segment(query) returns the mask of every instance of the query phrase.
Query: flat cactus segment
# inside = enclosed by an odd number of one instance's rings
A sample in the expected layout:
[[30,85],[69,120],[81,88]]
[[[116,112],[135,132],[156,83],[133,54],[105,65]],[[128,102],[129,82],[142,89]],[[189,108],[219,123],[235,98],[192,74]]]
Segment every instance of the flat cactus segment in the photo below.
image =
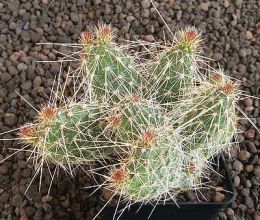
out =
[[88,51],[87,58],[85,62],[83,67],[83,71],[87,78],[92,89],[94,94],[99,98],[104,97],[107,99],[117,99],[118,97],[137,92],[141,90],[141,81],[140,76],[133,67],[133,62],[130,57],[126,56],[123,52],[117,49],[100,46],[96,46]]
[[208,158],[218,153],[228,145],[236,132],[236,106],[237,96],[236,85],[230,81],[228,80],[222,82],[206,83],[195,89],[192,94],[186,96],[182,104],[183,108],[181,108],[183,120],[179,128],[183,136],[186,136],[186,146],[188,151],[195,149],[201,148],[207,158]]
[[150,87],[152,91],[156,96],[161,103],[166,103],[178,101],[184,90],[187,86],[191,86],[193,84],[198,80],[197,66],[197,56],[201,40],[199,32],[194,28],[188,28],[178,32],[175,37],[175,44],[167,48],[161,53],[155,62],[155,64],[152,69],[152,73],[149,80]]
[[152,76],[153,77],[150,81],[151,86],[155,92],[155,93],[159,100],[163,103],[167,103],[177,101],[179,96],[182,94],[182,90],[191,84],[194,80],[193,76],[195,70],[193,69],[194,61],[194,57],[188,54],[186,54],[180,51],[175,51],[174,49],[168,51],[161,55],[156,66],[153,71]]
[[113,30],[108,26],[101,26],[96,29],[95,33],[87,32],[82,33],[81,37],[81,41],[83,48],[83,53],[81,59],[81,67],[83,75],[88,84],[88,89],[90,90],[90,94],[93,95],[97,98],[104,98],[107,100],[118,101],[123,96],[134,92],[141,94],[141,77],[135,68],[134,59],[131,57],[122,49],[119,46],[112,42],[113,36]]
[[[176,145],[174,146],[172,142],[165,137],[160,137],[157,143],[160,143],[160,145],[155,144],[152,148],[148,148],[138,147],[132,151],[132,152],[120,168],[117,168],[112,171],[107,178],[110,183],[110,187],[127,198],[132,202],[145,201],[145,202],[160,198],[169,196],[170,190],[175,189],[177,190],[180,185],[180,175],[182,171],[183,152]],[[114,175],[119,170],[124,173],[123,178],[119,179],[115,182]]]
[[[33,126],[27,128],[23,127],[20,130],[19,135],[25,143],[32,144],[44,159],[61,165],[68,164],[80,164],[84,162],[89,162],[102,157],[107,153],[111,153],[108,145],[104,148],[105,142],[100,136],[101,132],[99,125],[99,119],[102,113],[101,108],[98,104],[89,104],[75,103],[67,106],[57,108],[51,107],[43,108],[38,115],[36,122]],[[27,141],[28,136],[34,137],[33,141]],[[101,142],[103,146],[99,146]]]

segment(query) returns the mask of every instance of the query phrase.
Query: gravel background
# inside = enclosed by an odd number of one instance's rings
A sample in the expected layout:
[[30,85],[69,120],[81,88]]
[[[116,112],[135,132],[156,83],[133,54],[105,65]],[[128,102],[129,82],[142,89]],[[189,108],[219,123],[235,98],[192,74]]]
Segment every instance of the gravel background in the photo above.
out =
[[[59,57],[55,50],[63,51],[65,49],[49,45],[36,45],[37,42],[77,42],[79,32],[101,21],[109,23],[118,30],[118,40],[131,39],[131,35],[138,35],[149,42],[154,39],[163,38],[163,31],[166,31],[166,38],[171,39],[164,25],[148,0],[19,0],[0,0],[0,132],[15,128],[27,121],[31,121],[35,113],[13,90],[17,91],[34,106],[39,106],[48,100],[49,88],[55,75],[59,72],[59,65],[55,63],[36,63],[35,60],[54,60]],[[251,95],[259,97],[260,89],[260,0],[220,0],[216,1],[188,0],[163,0],[154,2],[172,30],[185,25],[195,25],[203,31],[205,40],[205,52],[210,57],[218,61],[221,67],[234,77],[243,81],[242,89]],[[55,219],[90,219],[94,216],[98,209],[87,191],[81,189],[88,184],[89,179],[83,173],[79,173],[73,181],[62,172],[55,179],[50,193],[51,197],[46,197],[50,179],[46,177],[43,181],[40,194],[38,190],[38,184],[39,178],[33,183],[28,192],[24,195],[25,190],[33,176],[33,167],[31,162],[26,162],[28,155],[24,152],[20,152],[0,165],[0,220]],[[259,199],[260,171],[260,136],[248,121],[242,119],[240,128],[242,132],[239,136],[240,150],[234,150],[229,165],[238,195],[232,207],[219,214],[219,219],[223,220],[230,219],[260,220],[260,203]],[[260,126],[260,102],[256,99],[248,98],[241,102],[240,106],[257,126]],[[17,141],[0,141],[0,160],[4,159],[13,152],[7,148],[18,148]],[[7,134],[2,138],[9,138],[13,135]]]

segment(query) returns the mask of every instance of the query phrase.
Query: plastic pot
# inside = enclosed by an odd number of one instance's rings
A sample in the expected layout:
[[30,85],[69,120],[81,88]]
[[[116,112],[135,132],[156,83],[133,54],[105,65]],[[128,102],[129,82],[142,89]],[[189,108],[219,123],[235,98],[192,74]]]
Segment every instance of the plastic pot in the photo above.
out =
[[[130,208],[125,210],[121,216],[119,212],[115,215],[115,210],[120,210],[124,208],[124,205],[119,205],[119,206],[108,204],[102,211],[103,215],[102,220],[108,220],[117,219],[120,215],[120,220],[144,220],[149,218],[149,220],[210,220],[214,218],[221,209],[230,206],[235,199],[235,193],[228,169],[223,156],[219,156],[219,167],[225,169],[225,176],[223,179],[223,187],[225,191],[225,201],[221,203],[209,202],[182,202],[178,203],[178,207],[174,202],[169,201],[164,203],[156,203],[156,208],[154,209],[155,204],[150,204],[142,205],[138,203],[134,204]],[[106,204],[100,200],[100,193],[97,193],[96,196],[97,201],[102,207]],[[217,160],[217,158],[214,159]]]

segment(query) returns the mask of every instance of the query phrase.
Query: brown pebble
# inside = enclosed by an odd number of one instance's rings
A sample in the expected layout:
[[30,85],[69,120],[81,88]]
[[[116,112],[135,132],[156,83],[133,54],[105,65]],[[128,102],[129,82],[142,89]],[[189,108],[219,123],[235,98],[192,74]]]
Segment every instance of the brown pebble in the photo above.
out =
[[208,11],[209,6],[209,2],[202,2],[201,4],[200,2],[199,8],[205,11]]
[[64,208],[68,208],[70,206],[70,202],[68,198],[65,199],[65,200],[61,202],[61,204]]
[[113,194],[113,190],[108,189],[107,187],[103,187],[101,190],[101,194],[102,198],[106,201],[110,200],[114,193]]
[[213,195],[213,201],[216,202],[220,203],[224,201],[225,199],[225,195],[223,193],[217,192]]
[[20,207],[20,216],[19,220],[28,220],[27,213],[26,214],[26,210],[23,206],[21,209]]
[[249,164],[248,164],[244,166],[244,171],[248,173],[251,173],[254,169],[253,165]]
[[0,188],[0,195],[4,193],[2,192],[6,191],[2,188]]
[[251,107],[253,104],[253,100],[250,98],[245,98],[243,101],[244,105],[247,107]]
[[234,212],[233,209],[229,208],[228,207],[225,211],[226,215],[229,216],[234,216]]
[[238,157],[241,161],[245,161],[249,159],[251,154],[247,151],[246,150],[242,150],[238,153]]
[[251,40],[253,37],[252,33],[250,31],[246,31],[245,34],[245,39],[247,40]]
[[250,129],[244,132],[245,136],[245,137],[250,138],[254,138],[255,136],[255,130],[254,129]]
[[143,38],[144,42],[145,41],[151,42],[154,41],[154,36],[152,35],[144,35]]
[[3,175],[8,173],[9,166],[8,168],[7,164],[4,164],[0,166],[0,175]]
[[53,197],[49,195],[46,195],[42,197],[42,202],[45,203],[50,202],[53,198]]

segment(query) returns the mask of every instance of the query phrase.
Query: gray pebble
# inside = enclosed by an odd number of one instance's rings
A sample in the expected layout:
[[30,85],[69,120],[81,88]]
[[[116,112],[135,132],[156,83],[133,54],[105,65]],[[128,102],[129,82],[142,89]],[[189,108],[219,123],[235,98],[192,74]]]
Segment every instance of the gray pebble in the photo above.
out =
[[84,6],[86,4],[86,0],[77,0],[77,4],[76,2],[77,6]]
[[150,0],[142,0],[141,4],[144,9],[145,7],[145,9],[150,7],[151,3],[150,4]]
[[233,162],[233,169],[237,171],[239,174],[243,169],[243,165],[240,161],[236,160]]
[[254,167],[254,171],[253,172],[256,177],[260,177],[260,166],[258,165]]
[[26,71],[27,69],[27,65],[24,63],[20,63],[17,65],[17,69],[20,71]]
[[247,56],[247,53],[245,49],[241,49],[239,52],[239,56],[242,57],[242,58]]
[[12,205],[18,207],[22,206],[23,199],[19,194],[15,194],[12,198]]
[[216,61],[220,61],[223,57],[221,53],[214,53],[212,58]]
[[245,198],[245,202],[248,208],[253,208],[254,207],[254,203],[252,198],[248,196],[248,197]]
[[11,113],[6,113],[4,116],[4,121],[7,126],[12,126],[16,125],[17,121],[17,116],[15,114]]
[[0,75],[0,80],[4,82],[6,82],[10,80],[12,78],[11,75],[5,72]]
[[249,159],[250,157],[250,153],[249,152],[245,150],[242,150],[238,153],[238,157],[241,161],[245,161]]
[[93,0],[94,4],[96,5],[101,4],[102,1],[100,0]]

